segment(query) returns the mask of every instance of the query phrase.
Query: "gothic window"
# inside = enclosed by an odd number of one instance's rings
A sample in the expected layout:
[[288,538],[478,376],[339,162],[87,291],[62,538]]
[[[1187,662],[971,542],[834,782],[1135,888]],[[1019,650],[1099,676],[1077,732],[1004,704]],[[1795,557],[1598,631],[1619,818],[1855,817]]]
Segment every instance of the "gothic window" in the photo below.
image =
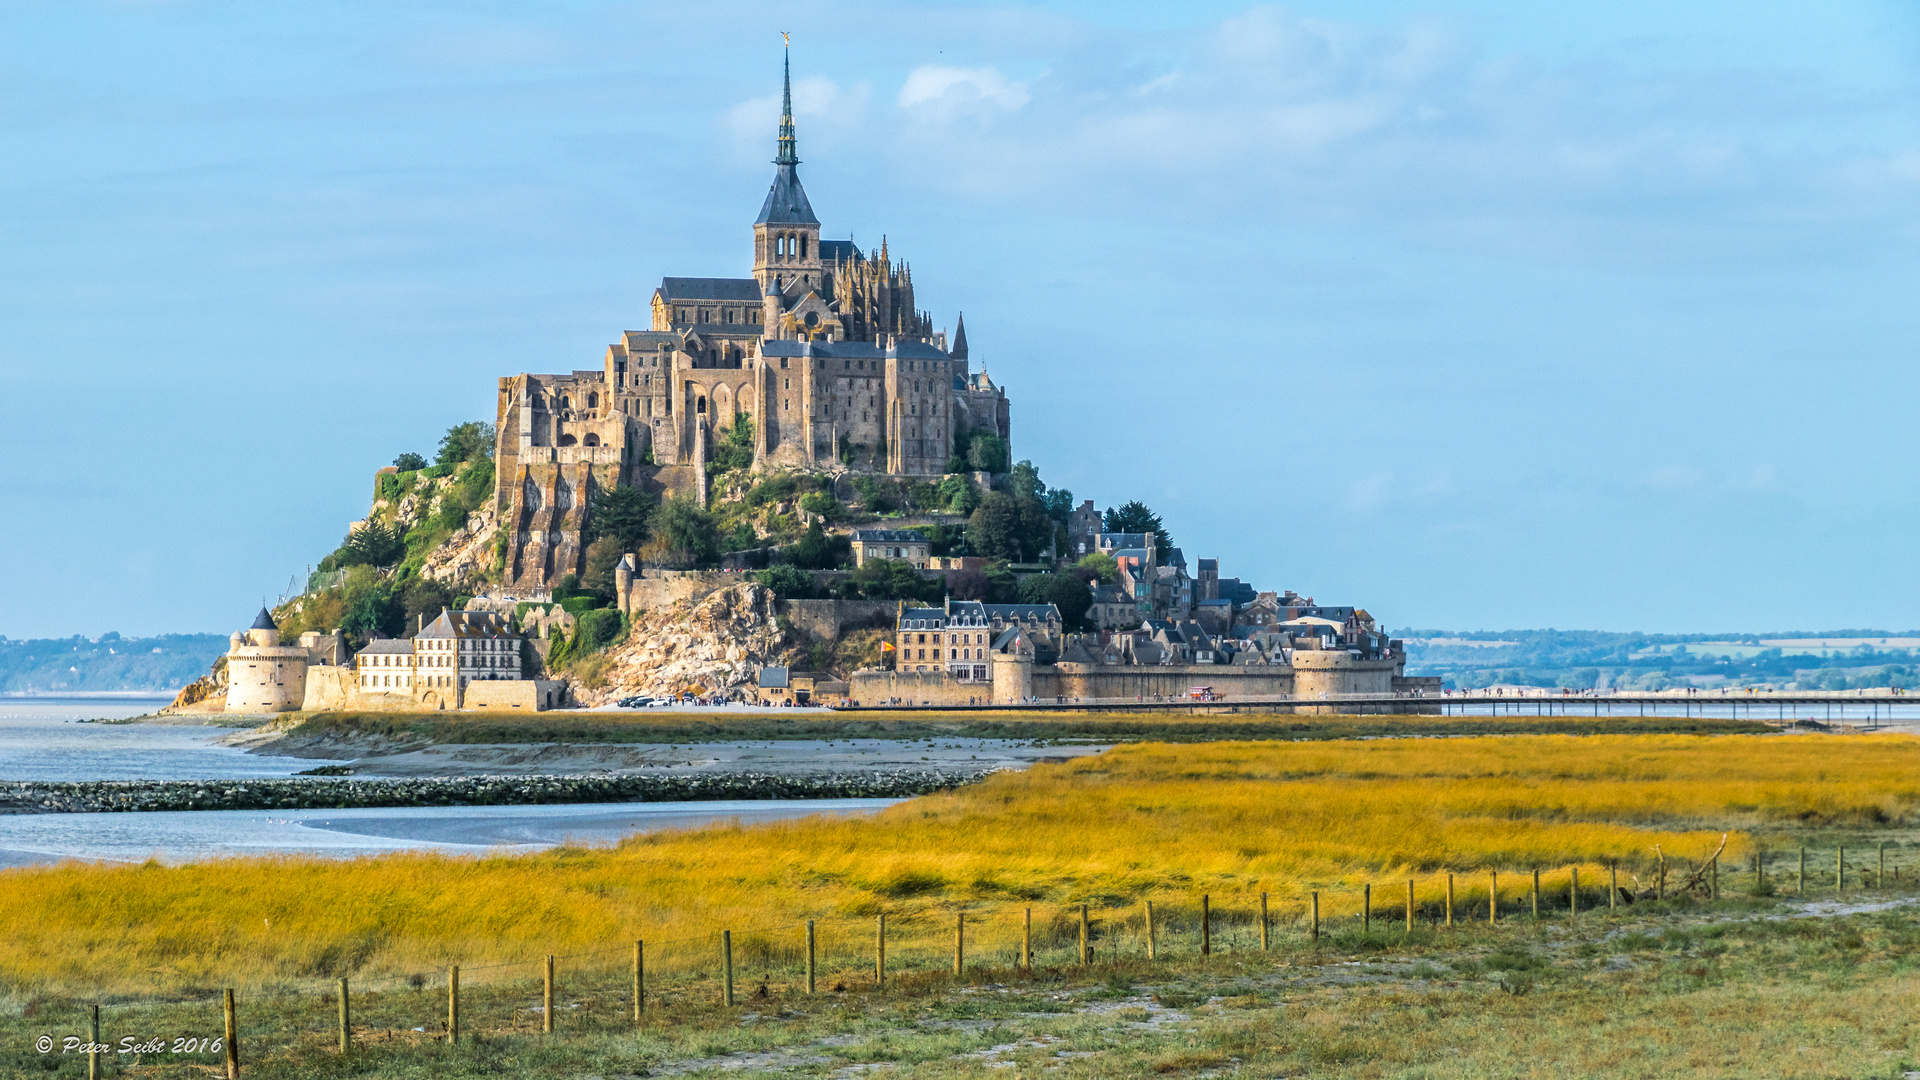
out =
[[598,407],[598,397],[597,393],[590,393],[587,402],[588,409],[594,409]]
[[593,433],[589,433],[583,437],[583,445],[591,447],[600,445],[600,441],[598,435]]
[[799,244],[799,256],[803,259],[807,257],[807,238],[802,234]]
[[704,396],[698,396],[696,399],[696,413],[706,413],[706,400]]

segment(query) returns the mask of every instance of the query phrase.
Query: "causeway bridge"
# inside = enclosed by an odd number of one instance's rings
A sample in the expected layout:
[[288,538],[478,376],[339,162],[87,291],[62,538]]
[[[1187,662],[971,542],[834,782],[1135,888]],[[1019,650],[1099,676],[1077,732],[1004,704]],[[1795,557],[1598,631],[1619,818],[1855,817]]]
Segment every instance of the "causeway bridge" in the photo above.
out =
[[1211,714],[1282,712],[1309,714],[1388,714],[1604,717],[1608,716],[1689,717],[1765,721],[1783,725],[1803,721],[1877,728],[1892,723],[1920,724],[1920,696],[1883,688],[1864,691],[1793,691],[1701,690],[1685,694],[1670,692],[1553,691],[1515,692],[1470,691],[1296,696],[1215,695],[1209,698],[1040,698],[1014,705],[841,706],[847,711],[912,709],[916,711],[972,712],[1027,711],[1092,711]]

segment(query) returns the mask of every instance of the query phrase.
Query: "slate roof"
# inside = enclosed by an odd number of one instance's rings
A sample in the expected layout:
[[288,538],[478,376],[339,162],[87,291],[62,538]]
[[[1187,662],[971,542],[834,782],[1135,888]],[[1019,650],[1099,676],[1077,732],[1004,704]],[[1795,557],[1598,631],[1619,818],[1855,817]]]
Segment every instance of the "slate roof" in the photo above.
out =
[[769,666],[761,668],[757,685],[761,688],[786,688],[789,684],[789,668],[785,666]]
[[853,531],[852,540],[856,542],[871,543],[928,543],[928,539],[916,532],[908,530],[873,529],[862,529]]
[[818,243],[820,261],[824,264],[831,264],[837,262],[851,262],[862,257],[862,253],[857,245],[851,240],[842,240],[820,239]]
[[989,618],[1025,621],[1045,621],[1049,619],[1058,622],[1060,618],[1057,606],[1050,604],[984,604],[983,606]]
[[411,655],[414,651],[412,640],[404,638],[374,638],[355,655],[389,655],[400,654]]
[[758,305],[763,298],[759,284],[753,278],[737,279],[718,278],[664,277],[657,291],[670,301],[691,300],[705,300],[744,303]]
[[273,621],[267,608],[263,606],[249,628],[251,630],[276,630],[277,626]]
[[796,163],[783,163],[777,168],[776,175],[763,206],[754,224],[819,224],[797,175]]

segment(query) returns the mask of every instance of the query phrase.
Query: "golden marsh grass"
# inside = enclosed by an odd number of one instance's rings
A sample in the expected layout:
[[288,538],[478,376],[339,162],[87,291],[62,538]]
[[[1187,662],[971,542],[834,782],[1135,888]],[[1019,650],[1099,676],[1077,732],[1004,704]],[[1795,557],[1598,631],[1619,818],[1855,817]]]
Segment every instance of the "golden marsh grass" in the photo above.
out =
[[[1655,845],[1679,860],[1704,858],[1727,828],[1785,823],[1868,824],[1905,820],[1920,800],[1920,739],[1894,736],[1775,737],[1603,736],[1130,746],[894,806],[872,817],[695,829],[634,837],[613,848],[564,848],[534,855],[471,857],[401,854],[349,860],[250,857],[182,866],[68,866],[0,871],[0,979],[8,988],[133,993],[212,985],[269,985],[347,974],[373,975],[600,950],[616,965],[634,938],[677,942],[691,964],[711,959],[710,936],[731,928],[744,961],[790,956],[801,920],[820,919],[825,947],[850,965],[871,940],[873,914],[886,911],[898,960],[939,962],[957,911],[967,911],[973,948],[1004,961],[1016,943],[1021,908],[1031,906],[1044,943],[1075,935],[1078,903],[1092,904],[1108,934],[1138,933],[1140,899],[1164,906],[1166,933],[1178,931],[1200,893],[1211,893],[1224,927],[1242,926],[1263,891],[1280,919],[1298,918],[1308,890],[1322,890],[1325,918],[1354,914],[1361,883],[1373,882],[1379,919],[1403,909],[1408,878],[1423,905],[1438,904],[1447,872],[1461,873],[1459,904],[1485,910],[1486,870],[1499,869],[1508,903],[1517,904],[1535,867],[1563,897],[1568,865],[1597,887],[1609,863],[1645,868]],[[1726,857],[1744,859],[1751,841],[1736,832]]]

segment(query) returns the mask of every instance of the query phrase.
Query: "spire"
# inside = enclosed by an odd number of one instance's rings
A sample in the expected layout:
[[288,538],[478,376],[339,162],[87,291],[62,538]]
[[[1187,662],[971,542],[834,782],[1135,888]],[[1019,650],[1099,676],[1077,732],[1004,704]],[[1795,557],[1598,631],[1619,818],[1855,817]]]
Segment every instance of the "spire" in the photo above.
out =
[[964,326],[964,316],[962,312],[957,320],[954,340],[948,354],[954,359],[963,360],[968,359],[967,343]]
[[784,166],[798,165],[794,124],[792,112],[790,70],[790,39],[784,44],[783,67],[783,107],[778,142],[778,153],[774,163]]
[[783,110],[779,132],[776,176],[755,224],[806,225],[818,226],[819,222],[812,209],[797,175],[797,158],[791,100],[790,59],[783,59]]

